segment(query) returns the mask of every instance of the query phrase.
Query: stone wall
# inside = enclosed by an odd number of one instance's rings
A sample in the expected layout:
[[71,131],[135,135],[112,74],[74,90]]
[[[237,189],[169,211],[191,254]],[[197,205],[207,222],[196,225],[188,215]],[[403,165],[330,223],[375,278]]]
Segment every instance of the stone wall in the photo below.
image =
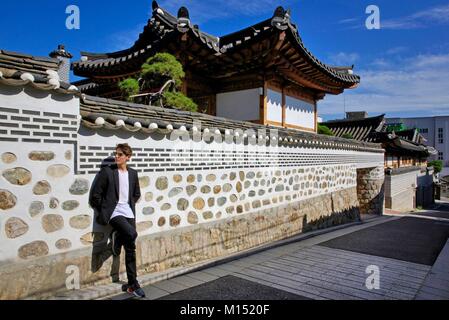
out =
[[[301,146],[270,145],[245,142],[227,141],[183,140],[169,134],[156,133],[146,134],[119,130],[93,129],[84,127],[80,121],[78,99],[29,89],[25,90],[0,87],[0,147],[0,298],[10,299],[42,294],[64,287],[67,266],[79,267],[82,285],[110,281],[111,267],[118,268],[124,264],[111,258],[108,242],[111,229],[96,224],[93,211],[88,204],[89,190],[100,168],[112,154],[117,143],[126,142],[133,146],[135,152],[130,165],[139,172],[142,197],[136,206],[136,216],[139,235],[138,263],[140,272],[151,272],[220,256],[317,228],[352,221],[358,218],[358,171],[383,165],[383,153],[376,150],[369,151],[346,148],[345,143],[305,140]],[[378,171],[369,169],[364,180],[366,190],[370,191],[369,181],[378,181],[384,176],[367,174]],[[368,192],[370,202],[375,196],[373,192]]]
[[[357,191],[355,187],[301,201],[292,201],[288,204],[280,205],[268,209],[256,210],[248,214],[244,214],[209,223],[197,224],[177,230],[139,237],[137,245],[137,263],[140,274],[161,271],[175,267],[184,266],[208,259],[220,257],[274,241],[284,239],[302,232],[323,228],[359,220]],[[0,293],[0,299],[13,299],[27,297],[43,298],[54,295],[56,291],[65,291],[66,271],[69,266],[76,266],[80,272],[81,287],[97,284],[110,283],[120,272],[124,272],[123,261],[112,257],[108,246],[100,241],[93,246],[60,254],[40,257],[28,262],[23,261],[12,264],[0,265],[0,282],[2,286]]]
[[385,195],[384,180],[385,177],[384,172],[384,166],[377,166],[379,167],[358,169],[357,172],[357,188],[358,198],[360,205],[360,214],[375,214],[382,215],[383,213]]

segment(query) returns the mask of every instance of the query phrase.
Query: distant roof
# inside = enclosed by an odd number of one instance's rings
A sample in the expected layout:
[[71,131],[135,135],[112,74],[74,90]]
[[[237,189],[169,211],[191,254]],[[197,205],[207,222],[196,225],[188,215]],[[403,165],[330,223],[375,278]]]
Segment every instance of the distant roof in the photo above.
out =
[[[204,70],[214,70],[208,74],[218,77],[229,74],[230,70],[224,70],[222,66],[231,67],[240,73],[248,68],[257,68],[257,63],[271,63],[264,60],[269,52],[275,50],[279,51],[284,50],[282,54],[278,54],[276,62],[283,71],[302,78],[311,86],[316,86],[327,92],[340,93],[343,89],[355,87],[360,81],[360,76],[353,74],[353,66],[347,67],[332,67],[320,61],[305,47],[298,33],[297,26],[290,21],[290,13],[281,7],[277,8],[273,17],[242,30],[227,35],[220,38],[206,33],[191,23],[188,10],[184,7],[180,8],[177,18],[161,7],[154,0],[153,5],[153,14],[138,39],[131,48],[117,52],[107,53],[96,53],[82,52],[82,60],[72,63],[72,69],[76,75],[86,77],[101,77],[113,75],[121,75],[132,69],[138,69],[149,57],[162,50],[172,47],[182,45],[181,38],[185,35],[192,39],[192,45],[185,48],[193,60],[194,67]],[[268,47],[260,42],[276,35],[284,35],[276,41],[270,41]]]
[[61,82],[59,79],[58,70],[60,62],[58,59],[45,57],[38,57],[20,53],[4,50],[0,50],[0,84],[12,86],[23,86],[30,85],[41,90],[57,90],[63,93],[75,93],[79,90],[74,86],[68,83]]
[[324,125],[328,127],[333,132],[335,136],[340,137],[347,135],[351,135],[353,139],[358,141],[375,142],[375,137],[372,136],[372,132],[380,132],[383,130],[385,123],[385,113],[379,116],[360,119],[351,119],[333,120],[322,123]]

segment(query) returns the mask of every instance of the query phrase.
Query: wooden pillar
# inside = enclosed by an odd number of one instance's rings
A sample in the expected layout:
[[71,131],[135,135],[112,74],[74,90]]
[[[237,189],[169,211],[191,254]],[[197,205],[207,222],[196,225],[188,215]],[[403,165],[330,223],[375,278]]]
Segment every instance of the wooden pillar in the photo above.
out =
[[284,86],[283,85],[281,89],[282,99],[282,127],[286,128],[287,127],[286,120],[286,98]]
[[260,95],[260,118],[259,120],[261,125],[267,125],[267,109],[268,99],[267,95],[268,91],[267,83],[265,80],[264,83],[262,95]]

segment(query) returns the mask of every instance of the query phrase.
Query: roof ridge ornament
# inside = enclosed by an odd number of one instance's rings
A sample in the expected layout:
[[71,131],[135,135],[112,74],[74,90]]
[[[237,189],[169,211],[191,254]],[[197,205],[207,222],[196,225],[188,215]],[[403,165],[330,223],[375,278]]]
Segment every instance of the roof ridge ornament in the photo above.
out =
[[290,10],[286,11],[282,6],[278,6],[274,12],[274,14],[271,23],[272,26],[282,31],[287,30],[290,19]]
[[189,12],[187,8],[183,6],[178,10],[178,17],[177,28],[179,32],[184,33],[188,31],[191,27],[190,17],[189,16]]
[[159,6],[157,2],[158,1],[153,0],[152,3],[152,10],[154,11],[159,8]]

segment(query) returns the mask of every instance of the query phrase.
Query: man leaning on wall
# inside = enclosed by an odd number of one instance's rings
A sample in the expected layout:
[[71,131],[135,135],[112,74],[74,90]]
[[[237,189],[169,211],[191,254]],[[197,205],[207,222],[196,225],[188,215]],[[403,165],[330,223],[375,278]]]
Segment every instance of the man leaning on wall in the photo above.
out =
[[111,237],[112,241],[112,252],[114,256],[120,255],[122,245],[125,250],[125,259],[128,284],[122,285],[122,290],[141,298],[145,297],[145,293],[141,288],[137,279],[136,256],[136,240],[138,235],[136,229],[136,218],[135,205],[141,196],[138,175],[137,171],[131,168],[127,164],[132,156],[132,148],[127,144],[117,144],[115,152],[115,164],[108,166],[102,168],[92,186],[91,196],[89,200],[90,204],[98,213],[97,222],[102,225],[111,225],[113,229]]

